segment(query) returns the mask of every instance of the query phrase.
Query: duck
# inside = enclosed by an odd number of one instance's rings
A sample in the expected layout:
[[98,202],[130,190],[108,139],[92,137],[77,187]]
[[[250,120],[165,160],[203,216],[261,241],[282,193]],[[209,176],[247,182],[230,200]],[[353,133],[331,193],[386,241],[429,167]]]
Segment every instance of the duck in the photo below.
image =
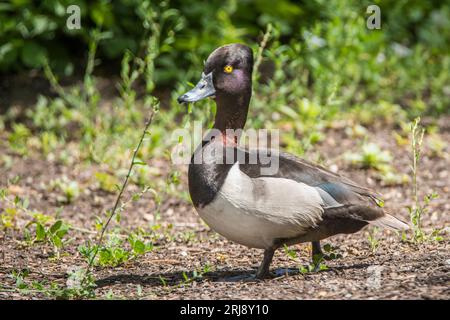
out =
[[320,240],[339,234],[349,234],[357,232],[369,225],[402,231],[409,229],[408,224],[393,216],[384,209],[377,193],[323,167],[285,152],[269,151],[271,158],[277,160],[276,170],[266,170],[268,165],[261,160],[268,152],[267,148],[244,148],[239,145],[238,136],[228,133],[243,130],[247,119],[252,92],[253,52],[249,46],[237,43],[220,46],[210,54],[206,61],[198,84],[177,99],[179,103],[192,103],[209,97],[214,99],[217,107],[214,122],[210,132],[203,139],[192,155],[188,170],[188,183],[190,196],[194,207],[201,218],[210,228],[229,240],[245,246],[264,250],[262,261],[256,272],[255,277],[261,279],[272,277],[270,267],[275,251],[280,248],[306,242],[311,242],[313,260],[316,255],[323,255]]

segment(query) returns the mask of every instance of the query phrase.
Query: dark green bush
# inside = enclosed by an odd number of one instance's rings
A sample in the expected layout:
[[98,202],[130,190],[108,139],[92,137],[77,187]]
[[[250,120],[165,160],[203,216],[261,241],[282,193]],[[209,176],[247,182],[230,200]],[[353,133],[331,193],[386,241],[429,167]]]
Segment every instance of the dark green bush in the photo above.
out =
[[[377,1],[293,0],[202,1],[84,0],[13,0],[0,4],[0,72],[13,72],[42,67],[46,59],[59,75],[70,75],[85,63],[89,43],[96,31],[101,31],[103,40],[99,44],[98,57],[101,65],[120,72],[120,61],[126,50],[140,55],[141,43],[152,35],[143,24],[143,15],[152,15],[161,28],[160,52],[156,60],[155,77],[157,85],[172,85],[175,81],[188,78],[193,81],[207,55],[214,48],[225,43],[239,41],[249,43],[255,48],[262,32],[270,22],[274,27],[276,35],[270,44],[267,54],[284,72],[283,79],[296,79],[304,89],[295,93],[312,94],[322,102],[336,91],[343,103],[363,108],[366,100],[386,101],[411,109],[411,115],[424,112],[446,112],[450,103],[449,91],[450,43],[450,7],[446,1],[392,0]],[[382,30],[368,30],[365,25],[367,6],[374,3],[381,7]],[[81,6],[81,29],[71,31],[66,28],[66,8],[73,4]]]

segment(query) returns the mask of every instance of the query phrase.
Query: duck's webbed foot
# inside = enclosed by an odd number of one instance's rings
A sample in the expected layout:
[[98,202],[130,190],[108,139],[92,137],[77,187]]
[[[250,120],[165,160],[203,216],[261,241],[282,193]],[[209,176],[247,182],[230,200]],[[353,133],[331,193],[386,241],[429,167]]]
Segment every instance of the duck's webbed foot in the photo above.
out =
[[274,248],[269,248],[264,251],[264,256],[263,260],[256,273],[256,278],[259,279],[264,279],[269,278],[271,277],[270,270],[270,265],[272,261],[275,250]]

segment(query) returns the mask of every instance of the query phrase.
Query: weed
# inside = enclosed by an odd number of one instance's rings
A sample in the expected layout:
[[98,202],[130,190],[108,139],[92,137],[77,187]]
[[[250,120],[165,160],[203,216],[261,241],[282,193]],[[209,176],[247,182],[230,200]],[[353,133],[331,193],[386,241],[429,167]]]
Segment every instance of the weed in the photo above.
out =
[[29,209],[29,202],[27,198],[23,199],[16,195],[13,200],[9,197],[7,189],[0,189],[0,199],[7,205],[0,214],[0,227],[4,229],[10,229],[8,228],[19,229],[16,221],[19,214],[23,214],[28,221],[23,230],[24,240],[22,244],[31,246],[37,243],[50,244],[53,248],[54,257],[58,259],[63,248],[71,240],[66,238],[69,230],[73,230],[84,233],[92,233],[88,230],[70,225],[62,220],[34,210]]
[[102,172],[96,172],[95,174],[95,178],[96,180],[99,184],[100,189],[111,193],[116,191],[119,189],[118,184],[118,180],[115,176],[108,173]]
[[163,287],[166,287],[167,285],[167,280],[163,277],[160,275],[159,274],[159,279]]
[[[425,130],[424,128],[420,126],[420,118],[416,118],[411,125],[411,137],[412,163],[411,167],[413,199],[414,203],[412,207],[408,207],[411,222],[413,226],[413,235],[411,240],[416,243],[424,241],[431,238],[435,239],[434,236],[427,235],[422,228],[422,218],[424,214],[428,212],[428,207],[431,201],[439,196],[435,191],[425,195],[421,202],[419,198],[419,190],[418,175],[420,171],[420,163],[422,150],[422,146]],[[440,234],[436,230],[430,234],[433,235]]]
[[2,229],[15,229],[17,220],[16,218],[18,213],[16,208],[12,207],[8,207],[3,210],[0,214],[0,225]]
[[392,158],[390,152],[383,150],[375,143],[364,143],[359,152],[348,152],[344,154],[344,159],[353,166],[360,169],[375,169],[374,176],[386,186],[401,185],[405,184],[409,182],[408,175],[397,173],[391,164]]
[[[203,267],[199,269],[192,272],[192,276],[189,276],[186,272],[182,272],[182,275],[183,279],[179,285],[180,286],[184,286],[192,283],[196,281],[201,281],[204,277],[205,274],[212,271],[212,266],[208,263],[206,263]],[[166,283],[165,280],[164,283]]]
[[392,157],[388,151],[381,150],[381,149],[377,144],[373,143],[363,143],[360,153],[346,153],[345,157],[347,161],[351,162],[351,164],[355,166],[363,169],[367,169],[386,170],[385,166],[389,164],[392,159]]
[[64,238],[68,232],[70,227],[69,225],[64,224],[62,220],[58,220],[50,226],[46,227],[37,219],[34,221],[30,222],[27,226],[35,225],[35,236],[31,243],[38,242],[42,242],[47,243],[53,246],[54,252],[57,259],[60,257],[60,251],[68,240],[65,240]]
[[379,229],[376,227],[372,227],[374,228],[371,228],[368,234],[367,238],[370,248],[373,253],[375,253],[378,248],[380,244],[380,242],[377,236]]
[[[324,254],[317,254],[312,257],[312,263],[306,266],[299,266],[299,272],[303,274],[307,273],[320,271],[327,270],[328,266],[324,262],[332,260],[342,257],[340,254],[336,253],[337,248],[332,246],[328,244],[323,245]],[[286,254],[289,258],[293,260],[297,260],[297,253],[293,250],[288,247],[289,246],[284,245],[284,250]]]
[[197,237],[195,232],[193,231],[186,231],[182,233],[181,236],[182,241],[186,243],[193,243],[197,241]]
[[8,139],[10,148],[19,154],[23,156],[27,155],[28,153],[28,140],[32,135],[30,129],[27,128],[24,124],[18,123],[14,123],[12,128],[13,130],[9,135]]
[[293,259],[297,259],[297,254],[294,250],[290,249],[287,245],[284,245],[283,248],[285,253],[289,258],[295,260]]
[[59,190],[63,194],[56,198],[58,202],[68,204],[72,203],[80,194],[81,191],[78,182],[75,180],[69,180],[65,175],[61,178],[55,179],[50,182],[50,188],[54,190],[55,189]]
[[[112,219],[116,215],[123,193],[126,188],[134,167],[141,164],[137,159],[137,155],[145,137],[151,133],[148,130],[152,122],[153,118],[159,107],[159,103],[155,101],[153,107],[153,111],[146,123],[140,139],[134,151],[127,174],[118,194],[112,210],[107,212],[108,217],[105,223],[101,225],[101,229],[99,238],[96,244],[92,247],[89,243],[85,246],[80,247],[80,253],[86,257],[87,259],[88,266],[84,274],[84,278],[81,282],[82,287],[86,285],[86,280],[89,284],[89,279],[93,277],[91,271],[93,265],[97,263],[97,255],[99,255],[98,263],[102,265],[109,265],[107,264],[117,265],[129,259],[129,253],[120,246],[120,239],[112,238],[113,242],[113,247],[103,246],[102,244],[105,233]],[[141,241],[134,238],[130,238],[130,243],[135,254],[141,254],[145,253],[147,246]],[[153,248],[152,244],[149,248]]]
[[18,291],[22,294],[41,294],[48,297],[60,299],[85,298],[90,298],[94,297],[94,289],[96,285],[92,278],[87,279],[88,284],[83,287],[80,286],[80,278],[83,273],[81,269],[75,269],[68,272],[68,277],[66,285],[61,284],[54,281],[50,281],[45,280],[41,281],[35,280],[28,280],[30,272],[27,268],[22,270],[13,270],[9,276],[15,281],[14,287],[1,286],[0,288],[5,291]]
[[439,134],[435,133],[433,133],[428,135],[427,144],[429,148],[431,157],[437,157],[441,158],[444,157],[445,151],[446,142],[441,138]]
[[[329,261],[337,259],[342,258],[342,255],[337,252],[339,248],[329,245],[331,244],[325,244],[322,248],[324,252],[321,254],[317,254],[313,256],[313,263],[306,268],[310,271],[314,270],[315,271],[319,270],[318,271],[326,270],[329,268],[328,267],[325,263],[325,261]],[[303,273],[304,270],[299,270]]]
[[[126,239],[120,233],[120,228],[114,232],[108,234],[108,241],[97,248],[98,244],[93,244],[88,242],[84,245],[79,246],[78,250],[81,255],[85,258],[87,262],[94,261],[93,265],[105,267],[115,267],[126,263],[144,254],[153,250],[154,246],[152,241],[146,241],[140,234],[132,232]],[[97,251],[99,255],[95,255]]]

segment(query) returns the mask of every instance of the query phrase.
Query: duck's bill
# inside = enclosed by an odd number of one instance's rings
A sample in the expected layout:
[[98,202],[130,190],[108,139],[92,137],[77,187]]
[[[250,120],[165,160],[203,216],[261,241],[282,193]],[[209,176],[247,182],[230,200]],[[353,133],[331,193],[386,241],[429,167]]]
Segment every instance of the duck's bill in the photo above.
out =
[[198,101],[205,98],[210,97],[215,95],[215,89],[213,83],[212,72],[206,75],[202,72],[202,78],[194,88],[178,98],[178,103],[185,103]]

